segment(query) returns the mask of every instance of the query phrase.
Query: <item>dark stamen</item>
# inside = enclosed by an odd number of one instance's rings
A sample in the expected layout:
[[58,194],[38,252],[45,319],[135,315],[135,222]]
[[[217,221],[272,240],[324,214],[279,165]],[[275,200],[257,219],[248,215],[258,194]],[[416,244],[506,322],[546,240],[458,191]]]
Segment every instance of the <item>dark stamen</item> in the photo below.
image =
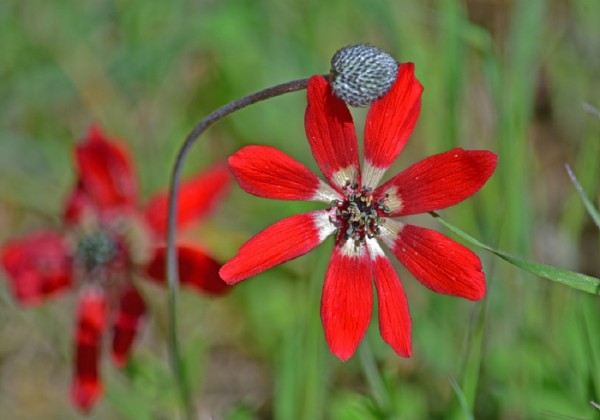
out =
[[98,231],[81,238],[77,245],[76,258],[89,271],[106,264],[110,262],[116,257],[118,249],[115,241],[113,237],[105,232],[101,231]]
[[375,238],[380,232],[379,225],[383,224],[384,219],[380,217],[391,213],[388,207],[384,204],[387,197],[374,197],[372,188],[364,187],[359,187],[359,182],[347,180],[344,185],[344,200],[333,200],[331,204],[335,209],[335,216],[331,216],[330,220],[336,227],[337,243],[347,240],[353,240],[356,246],[363,244],[367,238]]

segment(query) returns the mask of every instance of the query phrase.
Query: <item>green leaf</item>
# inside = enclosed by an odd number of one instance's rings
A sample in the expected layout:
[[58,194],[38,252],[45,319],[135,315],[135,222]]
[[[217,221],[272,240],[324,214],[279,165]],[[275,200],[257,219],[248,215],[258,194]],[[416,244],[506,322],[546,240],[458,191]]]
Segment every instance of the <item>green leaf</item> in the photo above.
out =
[[503,251],[495,249],[481,242],[467,234],[443,219],[436,212],[430,212],[430,214],[451,231],[466,241],[474,245],[490,252],[496,255],[510,263],[530,273],[549,280],[554,281],[581,291],[596,295],[600,295],[600,279],[579,273],[566,270],[547,265],[529,261],[517,256],[513,256]]

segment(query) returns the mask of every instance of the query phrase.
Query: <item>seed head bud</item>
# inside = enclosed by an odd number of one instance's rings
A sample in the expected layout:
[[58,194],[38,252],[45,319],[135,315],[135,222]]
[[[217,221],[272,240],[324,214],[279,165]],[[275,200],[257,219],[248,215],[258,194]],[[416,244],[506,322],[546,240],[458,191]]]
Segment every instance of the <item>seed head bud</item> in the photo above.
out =
[[397,78],[398,62],[387,53],[373,46],[366,44],[356,44],[341,49],[336,52],[331,61],[330,83],[334,93],[337,97],[351,106],[358,107],[369,105],[387,93]]

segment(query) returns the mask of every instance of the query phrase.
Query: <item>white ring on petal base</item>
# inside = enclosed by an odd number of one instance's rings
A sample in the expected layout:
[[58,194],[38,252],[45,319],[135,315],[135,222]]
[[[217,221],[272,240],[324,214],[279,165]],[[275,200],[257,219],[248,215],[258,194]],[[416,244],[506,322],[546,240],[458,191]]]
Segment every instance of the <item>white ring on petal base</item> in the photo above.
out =
[[390,218],[383,218],[384,222],[380,226],[380,233],[378,237],[389,249],[393,252],[395,245],[396,240],[399,234],[402,230],[404,228],[405,224]]
[[323,181],[319,178],[319,184],[318,188],[313,196],[310,200],[313,201],[323,202],[330,205],[333,200],[339,200],[340,202],[344,198],[328,184]]
[[374,189],[379,183],[385,173],[388,168],[380,168],[373,166],[370,162],[365,160],[362,176],[362,185],[369,188]]
[[375,261],[377,258],[381,257],[385,257],[384,251],[375,238],[366,238],[366,245],[369,252],[369,256],[371,260],[371,261]]
[[318,232],[319,238],[319,243],[321,243],[329,236],[334,233],[337,228],[334,225],[331,221],[333,216],[335,215],[335,209],[331,209],[329,210],[324,210],[315,212],[313,218],[315,226]]
[[355,241],[351,240],[345,240],[343,244],[340,248],[341,255],[345,257],[352,258],[359,258],[364,256],[366,251],[366,246],[362,243],[356,246]]
[[397,186],[392,186],[380,192],[382,196],[389,195],[385,199],[384,203],[392,214],[396,214],[400,212],[403,207],[403,203],[401,197],[397,193]]
[[349,183],[353,182],[359,178],[359,174],[357,170],[354,166],[348,166],[337,171],[331,175],[331,178],[338,187],[343,188]]

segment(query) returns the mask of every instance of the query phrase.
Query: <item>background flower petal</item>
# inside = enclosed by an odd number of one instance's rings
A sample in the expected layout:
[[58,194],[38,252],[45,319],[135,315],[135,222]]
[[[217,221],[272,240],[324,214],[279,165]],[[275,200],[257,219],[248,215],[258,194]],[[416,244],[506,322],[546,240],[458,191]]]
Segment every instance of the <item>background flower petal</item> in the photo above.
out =
[[[199,221],[210,213],[224,198],[231,186],[232,177],[228,167],[225,163],[219,163],[182,182],[180,186],[177,211],[177,226],[181,228],[192,222]],[[145,216],[149,225],[158,235],[163,236],[166,232],[168,224],[168,193],[164,192],[156,195],[150,200],[145,209]]]
[[96,126],[91,126],[85,141],[77,145],[75,152],[77,175],[85,192],[100,210],[111,210],[135,205],[137,201],[137,184],[133,171],[133,167],[128,154],[119,144],[106,138],[100,129]]
[[431,156],[419,162],[395,176],[376,190],[375,195],[380,197],[389,194],[387,204],[392,212],[391,217],[422,213],[445,208],[459,203],[479,190],[486,182],[492,174],[496,166],[497,157],[494,153],[487,151],[468,151],[458,148],[443,153]]
[[286,200],[315,200],[329,202],[336,198],[341,198],[338,193],[333,190],[302,164],[275,148],[266,146],[248,146],[243,148],[229,158],[229,165],[241,188],[248,193],[267,198]]
[[105,296],[96,289],[85,291],[79,303],[77,311],[77,321],[75,341],[75,367],[74,378],[71,390],[71,396],[74,403],[79,409],[85,412],[89,411],[97,399],[102,393],[102,386],[98,369],[102,335],[106,327],[107,307]]
[[277,265],[293,259],[305,254],[322,242],[334,231],[334,227],[325,224],[329,217],[326,210],[319,210],[311,212],[292,216],[275,223],[253,237],[240,248],[236,256],[222,266],[219,275],[229,284],[233,284],[253,276]]
[[1,249],[1,262],[7,274],[7,278],[15,297],[20,303],[29,305],[39,303],[45,298],[60,292],[71,285],[72,279],[72,260],[64,239],[59,233],[47,231],[37,233],[30,236],[5,243]]
[[78,180],[77,184],[65,201],[65,207],[63,213],[63,219],[70,225],[76,225],[86,218],[87,215],[94,216],[97,209],[96,202],[95,204],[85,190],[81,181],[82,180]]
[[[226,293],[231,287],[221,279],[219,275],[220,264],[197,246],[177,245],[179,274],[181,284],[192,287],[202,292],[213,295],[218,295]],[[160,247],[156,251],[154,256],[146,268],[146,273],[150,279],[158,283],[165,284],[166,254],[166,247]]]
[[131,347],[138,331],[140,322],[146,311],[146,306],[142,297],[138,291],[133,286],[128,285],[122,293],[114,325],[112,348],[112,352],[113,360],[117,366],[121,367],[126,364]]
[[[388,168],[399,155],[412,132],[419,116],[421,104],[421,95],[423,88],[414,75],[414,63],[400,63],[398,71],[397,79],[388,93],[373,103],[367,115],[365,130],[365,161],[367,165],[384,170]],[[372,179],[373,184],[368,186],[373,187],[378,183],[378,179]]]
[[305,125],[306,135],[312,150],[313,155],[322,172],[331,185],[343,187],[346,179],[352,180],[360,175],[358,159],[358,147],[355,130],[351,114],[346,105],[334,95],[328,82],[321,76],[316,75],[309,80],[307,95],[307,106],[305,114]]
[[484,296],[486,288],[484,274],[481,270],[481,263],[479,257],[463,245],[435,231],[411,225],[405,225],[398,233],[391,250],[399,260],[413,275],[416,279],[435,292],[476,300],[480,299]]
[[369,324],[372,312],[372,286],[371,281],[372,275],[371,266],[365,246],[356,249],[351,241],[346,241],[346,245],[342,247],[335,245],[325,278],[321,306],[321,317],[327,342],[332,353],[343,361],[347,360],[353,355]]

